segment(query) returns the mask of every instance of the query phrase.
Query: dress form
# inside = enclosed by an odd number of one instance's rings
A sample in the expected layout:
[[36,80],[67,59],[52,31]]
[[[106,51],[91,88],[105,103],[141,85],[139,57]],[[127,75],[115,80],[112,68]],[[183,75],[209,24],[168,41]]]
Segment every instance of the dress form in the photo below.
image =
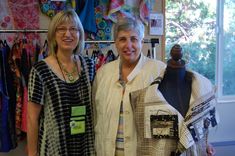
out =
[[159,89],[162,94],[168,103],[171,105],[180,112],[184,118],[189,108],[189,104],[191,95],[191,91],[192,77],[190,72],[186,71],[185,62],[185,61],[181,59],[182,57],[182,49],[180,45],[177,44],[172,47],[170,54],[171,55],[171,59],[167,61],[167,65],[165,74],[164,75],[163,79],[159,85]]

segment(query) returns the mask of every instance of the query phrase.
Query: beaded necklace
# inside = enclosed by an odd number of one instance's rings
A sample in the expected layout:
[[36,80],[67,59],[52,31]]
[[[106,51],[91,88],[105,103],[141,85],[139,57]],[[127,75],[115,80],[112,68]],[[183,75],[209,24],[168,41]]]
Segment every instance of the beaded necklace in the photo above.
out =
[[74,57],[74,66],[72,72],[68,72],[64,65],[60,62],[56,54],[56,59],[62,73],[63,77],[65,81],[66,82],[67,82],[65,76],[65,74],[70,83],[72,83],[76,81],[76,77],[75,79],[74,75],[77,71],[78,73],[78,80],[80,76],[79,71],[77,65],[78,67],[77,62],[75,56]]

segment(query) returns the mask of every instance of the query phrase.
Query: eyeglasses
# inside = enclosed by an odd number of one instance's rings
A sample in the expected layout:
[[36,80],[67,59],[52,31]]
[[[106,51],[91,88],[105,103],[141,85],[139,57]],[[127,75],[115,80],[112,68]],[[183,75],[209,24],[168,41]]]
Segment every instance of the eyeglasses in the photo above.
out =
[[56,32],[60,34],[65,34],[67,31],[68,29],[71,34],[76,34],[79,30],[77,28],[73,27],[68,28],[64,27],[58,27],[57,29],[56,27]]

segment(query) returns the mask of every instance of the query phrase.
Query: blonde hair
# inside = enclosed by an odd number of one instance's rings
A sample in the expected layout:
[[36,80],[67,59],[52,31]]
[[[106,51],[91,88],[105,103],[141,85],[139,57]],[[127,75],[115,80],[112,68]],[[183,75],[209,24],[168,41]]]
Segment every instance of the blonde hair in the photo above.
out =
[[74,22],[76,26],[79,31],[79,42],[77,46],[74,50],[74,54],[78,54],[83,52],[84,48],[85,41],[84,40],[84,30],[80,20],[77,14],[74,10],[71,9],[67,10],[61,11],[55,15],[49,25],[48,32],[48,39],[49,51],[49,55],[54,55],[55,57],[57,50],[57,44],[55,39],[55,35],[57,27],[63,23]]

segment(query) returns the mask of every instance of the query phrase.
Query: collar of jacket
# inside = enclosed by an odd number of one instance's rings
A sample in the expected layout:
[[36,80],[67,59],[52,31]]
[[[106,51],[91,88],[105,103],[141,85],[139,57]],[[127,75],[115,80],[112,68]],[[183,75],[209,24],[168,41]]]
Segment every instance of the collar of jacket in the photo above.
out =
[[[141,52],[140,57],[140,58],[137,64],[130,74],[129,74],[127,78],[129,83],[131,81],[140,73],[140,72],[142,68],[146,63],[148,59],[149,58],[145,57]],[[120,70],[120,65],[121,61],[120,57],[119,57],[116,63],[116,68],[114,68],[118,70],[115,71],[115,75],[119,75],[115,77],[117,77],[117,79],[116,81],[119,81],[120,74],[119,76]]]

